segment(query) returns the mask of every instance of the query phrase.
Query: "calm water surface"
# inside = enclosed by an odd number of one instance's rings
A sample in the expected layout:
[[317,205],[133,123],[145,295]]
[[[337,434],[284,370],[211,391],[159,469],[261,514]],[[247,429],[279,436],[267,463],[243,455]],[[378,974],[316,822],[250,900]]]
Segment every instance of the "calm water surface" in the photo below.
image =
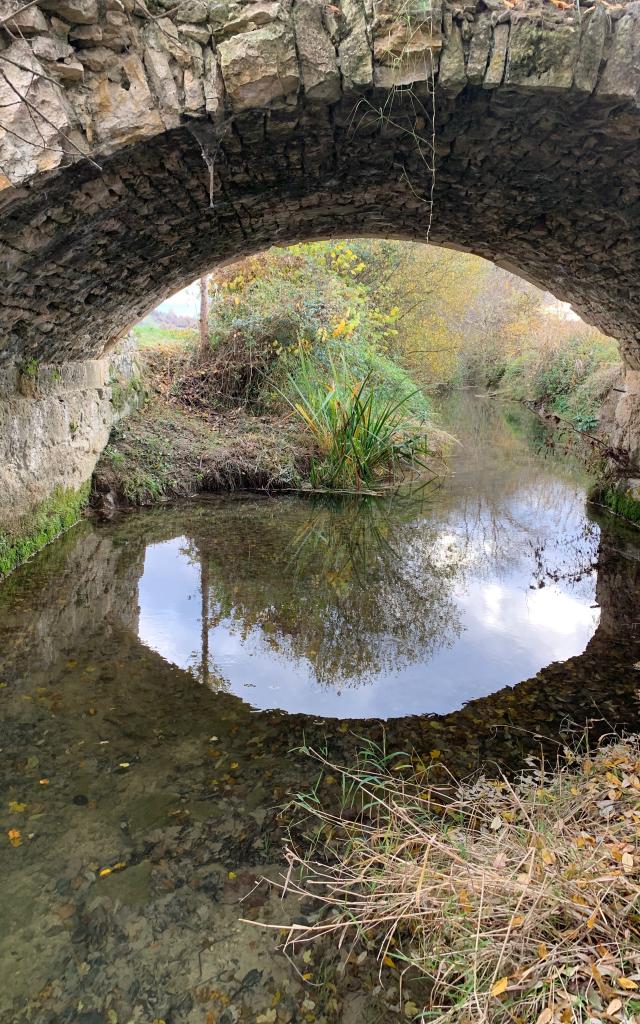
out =
[[394,500],[322,502],[306,497],[232,496],[122,515],[107,523],[85,522],[10,577],[0,589],[0,1021],[15,1024],[199,1024],[394,1021],[403,1019],[393,978],[375,995],[377,965],[349,965],[335,948],[296,970],[277,952],[274,934],[240,922],[240,917],[277,925],[313,911],[285,901],[254,882],[281,872],[282,806],[315,779],[315,768],[298,748],[306,741],[344,762],[365,739],[437,759],[464,775],[488,762],[516,768],[542,745],[552,752],[588,721],[596,732],[638,726],[640,535],[585,510],[585,478],[566,460],[552,455],[537,420],[473,398],[444,405],[443,424],[460,438],[444,483]]
[[260,710],[280,708],[290,712],[352,718],[450,712],[470,700],[535,674],[541,667],[583,651],[600,621],[595,590],[599,528],[586,514],[584,480],[576,471],[536,456],[499,409],[487,401],[458,400],[443,407],[448,423],[462,442],[451,457],[452,474],[441,484],[405,498],[327,503],[298,498],[211,500],[206,506],[165,515],[163,535],[146,546],[138,587],[139,619],[131,625],[141,643],[215,689],[224,688]]

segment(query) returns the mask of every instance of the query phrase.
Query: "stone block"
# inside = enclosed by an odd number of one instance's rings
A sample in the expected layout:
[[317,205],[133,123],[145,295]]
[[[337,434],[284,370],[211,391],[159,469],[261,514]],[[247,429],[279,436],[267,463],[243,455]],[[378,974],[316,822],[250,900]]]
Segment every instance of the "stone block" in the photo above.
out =
[[300,61],[300,72],[305,94],[310,101],[333,104],[340,98],[341,88],[336,49],[324,25],[321,7],[316,0],[297,0],[294,10],[294,24],[297,50]]
[[505,80],[505,84],[552,89],[567,89],[571,87],[578,58],[580,43],[580,27],[573,24],[546,28],[541,26],[528,17],[521,17],[512,20]]
[[457,24],[453,24],[445,41],[440,58],[438,84],[444,94],[454,98],[465,87],[467,80],[464,53],[460,29]]
[[486,89],[494,89],[501,85],[504,76],[508,44],[509,42],[510,24],[501,24],[496,26],[493,31],[493,46],[484,78],[482,86]]
[[263,108],[296,92],[300,84],[300,76],[292,29],[281,21],[250,32],[241,33],[221,42],[218,47],[220,66],[227,94],[234,110],[238,111],[254,107]]
[[38,0],[38,6],[42,9],[57,15],[72,24],[90,24],[99,20],[99,10],[97,0]]
[[345,26],[345,35],[338,47],[339,61],[344,87],[347,92],[365,90],[373,84],[373,54],[363,5],[356,0],[342,0],[341,8]]
[[601,75],[596,91],[599,98],[613,101],[627,99],[636,100],[640,94],[640,20],[636,4],[631,11],[615,23],[612,39],[604,70]]

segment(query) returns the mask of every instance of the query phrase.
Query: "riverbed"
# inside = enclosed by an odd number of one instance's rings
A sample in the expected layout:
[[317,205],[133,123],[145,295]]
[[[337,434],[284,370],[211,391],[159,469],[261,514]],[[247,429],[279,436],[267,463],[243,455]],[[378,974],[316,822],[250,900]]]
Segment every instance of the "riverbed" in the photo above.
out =
[[557,454],[535,416],[490,400],[457,396],[440,406],[441,425],[455,435],[447,476],[391,497],[329,500],[309,496],[221,495],[82,523],[12,575],[0,588],[1,838],[0,1021],[42,1024],[219,1024],[406,1020],[397,982],[387,970],[380,984],[375,956],[354,964],[347,949],[315,952],[294,967],[278,950],[278,934],[239,919],[278,924],[317,913],[257,883],[262,876],[278,877],[289,798],[315,781],[318,771],[300,748],[306,743],[344,762],[366,741],[410,751],[468,777],[487,764],[515,770],[542,748],[551,756],[588,727],[595,736],[638,726],[640,534],[586,506],[587,477],[579,466]]

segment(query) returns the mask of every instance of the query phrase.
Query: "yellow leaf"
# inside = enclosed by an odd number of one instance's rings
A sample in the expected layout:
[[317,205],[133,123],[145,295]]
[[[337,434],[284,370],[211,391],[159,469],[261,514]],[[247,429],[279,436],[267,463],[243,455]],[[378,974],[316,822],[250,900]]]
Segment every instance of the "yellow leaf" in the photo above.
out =
[[544,943],[540,943],[537,948],[538,955],[541,960],[547,959],[548,954],[548,948]]
[[547,1007],[540,1013],[537,1019],[536,1024],[550,1024],[553,1018],[554,1013],[553,1008]]
[[106,877],[110,875],[112,871],[112,869],[108,867],[104,868],[99,871],[99,877]]
[[497,997],[503,994],[507,989],[509,980],[507,976],[505,976],[496,982],[495,982],[491,989],[491,994],[493,997]]
[[525,917],[521,915],[516,915],[511,919],[510,926],[513,928],[521,927],[525,920]]
[[617,979],[618,985],[625,990],[629,991],[638,989],[638,984],[633,980],[629,978],[623,976]]
[[441,755],[441,751],[438,749],[434,749],[430,751],[430,757],[434,760],[439,759]]
[[544,863],[548,865],[554,865],[556,858],[554,853],[546,848],[541,849],[541,856]]
[[383,959],[383,963],[387,966],[395,969],[395,964],[393,960],[390,956],[386,955],[385,955]]
[[8,839],[12,847],[16,848],[20,846],[22,842],[20,830],[16,829],[9,829],[7,832]]
[[12,813],[22,813],[26,810],[27,804],[15,801],[10,801],[8,805],[9,809]]
[[228,878],[229,880],[233,880],[237,878],[237,873],[233,871],[229,871],[228,874]]

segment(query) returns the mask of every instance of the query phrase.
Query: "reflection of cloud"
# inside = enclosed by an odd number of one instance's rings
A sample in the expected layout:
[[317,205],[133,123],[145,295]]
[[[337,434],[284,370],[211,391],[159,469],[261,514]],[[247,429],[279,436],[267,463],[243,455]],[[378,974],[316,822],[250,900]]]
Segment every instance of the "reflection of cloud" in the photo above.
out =
[[200,585],[199,568],[182,552],[187,542],[186,537],[178,537],[169,541],[148,546],[145,554],[144,571],[139,583],[139,599],[140,611],[138,633],[141,642],[158,653],[169,662],[185,669],[192,663],[193,655],[200,648]]
[[597,626],[600,615],[599,609],[591,609],[582,602],[568,594],[562,592],[556,587],[550,586],[532,592],[529,601],[529,620],[532,626],[541,626],[560,637],[567,637],[586,629],[592,631]]

